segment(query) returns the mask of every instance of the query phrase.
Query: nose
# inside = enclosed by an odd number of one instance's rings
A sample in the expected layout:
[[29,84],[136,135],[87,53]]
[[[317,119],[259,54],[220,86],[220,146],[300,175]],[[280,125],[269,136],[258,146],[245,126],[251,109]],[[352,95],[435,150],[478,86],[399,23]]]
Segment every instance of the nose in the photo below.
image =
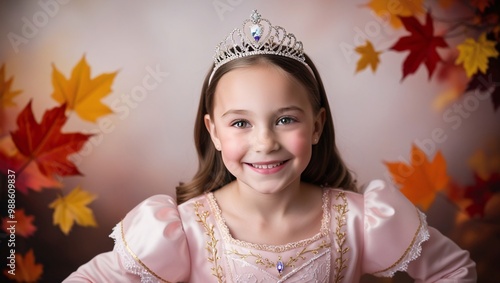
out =
[[255,130],[253,145],[254,150],[257,152],[267,153],[278,150],[280,146],[279,147],[279,143],[276,138],[275,134],[272,130],[267,128],[265,128],[261,129]]

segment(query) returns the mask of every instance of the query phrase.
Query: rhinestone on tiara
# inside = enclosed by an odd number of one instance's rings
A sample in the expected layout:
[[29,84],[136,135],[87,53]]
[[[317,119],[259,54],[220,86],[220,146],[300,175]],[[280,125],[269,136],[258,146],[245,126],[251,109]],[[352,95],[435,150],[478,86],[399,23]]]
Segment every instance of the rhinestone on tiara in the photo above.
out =
[[292,58],[306,65],[302,42],[297,40],[295,36],[291,33],[287,33],[285,29],[279,26],[273,26],[269,20],[261,18],[261,15],[254,9],[250,18],[244,21],[242,28],[236,28],[227,36],[225,40],[219,43],[216,47],[214,58],[215,66],[212,75],[218,68],[226,63],[235,59],[247,56],[261,54],[272,54]]

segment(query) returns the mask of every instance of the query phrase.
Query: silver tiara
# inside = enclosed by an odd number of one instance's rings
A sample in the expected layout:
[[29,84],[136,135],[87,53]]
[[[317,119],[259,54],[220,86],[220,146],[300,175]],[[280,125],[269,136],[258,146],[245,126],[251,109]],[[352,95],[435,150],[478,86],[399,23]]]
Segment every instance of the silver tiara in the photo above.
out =
[[244,21],[242,29],[236,28],[221,42],[216,46],[214,58],[215,67],[212,72],[212,76],[219,67],[235,59],[247,56],[261,54],[272,54],[292,58],[306,65],[302,42],[297,40],[295,36],[291,33],[287,33],[285,29],[279,26],[273,26],[269,20],[261,18],[261,15],[254,9],[250,18]]

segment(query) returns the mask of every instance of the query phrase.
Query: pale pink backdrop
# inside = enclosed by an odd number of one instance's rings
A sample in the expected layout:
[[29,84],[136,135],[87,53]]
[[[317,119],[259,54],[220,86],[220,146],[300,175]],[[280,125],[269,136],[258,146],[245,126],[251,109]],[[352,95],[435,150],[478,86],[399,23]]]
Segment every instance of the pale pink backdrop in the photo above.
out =
[[[69,131],[83,131],[96,134],[84,150],[72,158],[85,176],[63,179],[66,192],[78,185],[99,196],[90,206],[95,213],[100,228],[75,228],[67,238],[51,225],[51,210],[46,207],[55,194],[28,195],[32,213],[37,215],[36,225],[46,225],[35,234],[38,244],[46,247],[43,255],[37,255],[46,267],[44,279],[50,281],[50,276],[56,281],[95,254],[112,248],[112,241],[107,237],[113,226],[137,203],[154,194],[173,194],[178,181],[190,180],[198,164],[193,142],[193,126],[201,85],[210,65],[215,45],[255,9],[274,24],[283,26],[303,41],[306,51],[315,62],[323,78],[333,112],[339,148],[348,164],[356,173],[361,184],[375,178],[391,181],[383,162],[408,159],[412,143],[427,140],[426,153],[433,157],[437,150],[442,151],[448,163],[448,172],[458,181],[465,183],[473,181],[466,160],[488,141],[499,137],[500,114],[494,112],[490,100],[483,101],[458,127],[443,118],[444,111],[453,111],[453,104],[441,111],[432,110],[431,104],[443,86],[427,81],[427,71],[423,68],[401,82],[401,64],[407,54],[385,53],[375,75],[369,69],[355,75],[357,56],[352,48],[369,39],[381,49],[390,47],[404,30],[396,32],[362,5],[369,1],[255,1],[233,0],[199,1],[154,0],[140,1],[71,1],[41,0],[37,1],[3,1],[0,5],[0,60],[6,64],[7,76],[14,76],[14,88],[24,90],[15,100],[18,107],[10,112],[9,120],[33,98],[34,114],[39,120],[44,110],[58,105],[51,97],[51,63],[68,77],[73,66],[85,55],[94,75],[119,70],[111,94],[103,100],[117,112],[106,117],[107,126],[83,122],[73,114],[65,128]],[[142,96],[130,96],[152,69],[159,73],[155,87]],[[8,33],[23,35],[27,21],[39,23],[28,35],[27,42],[17,45],[8,40]],[[436,128],[441,128],[447,137],[431,146],[428,142]],[[449,225],[437,215],[429,221],[445,230]],[[60,271],[57,275],[50,275],[51,266]],[[133,104],[126,104],[124,100],[127,95]]]

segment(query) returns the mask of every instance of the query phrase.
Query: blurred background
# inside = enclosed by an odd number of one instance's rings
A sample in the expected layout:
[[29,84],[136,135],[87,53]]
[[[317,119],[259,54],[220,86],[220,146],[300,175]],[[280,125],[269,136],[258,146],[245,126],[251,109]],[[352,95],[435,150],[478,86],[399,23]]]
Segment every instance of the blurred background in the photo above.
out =
[[[33,281],[57,283],[95,255],[112,249],[111,229],[127,212],[144,199],[155,194],[174,195],[176,184],[191,179],[197,167],[197,158],[193,142],[193,126],[202,83],[210,67],[215,46],[256,9],[266,18],[296,35],[317,66],[325,84],[333,114],[339,148],[346,162],[355,173],[360,185],[376,178],[394,182],[384,162],[409,162],[413,143],[421,147],[430,160],[440,151],[447,163],[446,171],[456,184],[465,187],[476,183],[470,160],[482,148],[486,157],[499,156],[500,132],[500,111],[495,112],[490,97],[475,100],[474,107],[464,107],[465,98],[459,95],[448,99],[441,98],[450,86],[430,76],[424,66],[402,80],[402,63],[408,54],[387,51],[402,36],[409,33],[403,28],[395,29],[386,18],[377,16],[366,4],[371,1],[248,1],[242,0],[188,1],[168,0],[122,1],[77,1],[66,0],[0,1],[0,64],[4,65],[5,80],[13,78],[11,89],[23,91],[12,99],[15,105],[2,108],[2,139],[17,129],[16,118],[31,99],[35,118],[39,123],[44,112],[60,105],[51,96],[54,91],[52,79],[54,65],[67,79],[83,56],[90,67],[92,78],[104,73],[117,72],[108,95],[101,100],[115,112],[91,122],[71,113],[62,131],[94,134],[79,152],[69,157],[83,175],[56,179],[63,184],[61,189],[45,189],[16,194],[17,205],[33,216],[36,229],[29,237],[17,236],[17,252],[24,254],[32,248],[37,263],[43,265],[43,274]],[[494,265],[499,263],[500,205],[497,192],[488,204],[483,217],[469,217],[441,193],[426,211],[429,223],[470,251],[477,263],[482,282],[500,282],[500,276]],[[88,206],[93,212],[98,227],[73,226],[67,236],[53,224],[53,210],[48,206],[60,195],[66,195],[77,186],[97,196]],[[360,55],[354,49],[363,44],[369,39],[377,50],[383,50],[376,73],[369,69],[355,72]],[[451,7],[445,10],[439,1],[426,1],[423,6],[443,18],[462,15],[466,10]],[[402,273],[394,279],[379,282],[413,282]],[[2,175],[2,206],[5,202],[7,178]],[[2,261],[8,255],[2,235]],[[450,46],[464,38],[448,38]],[[436,32],[445,27],[436,22]],[[365,282],[375,282],[375,278],[367,277]]]

